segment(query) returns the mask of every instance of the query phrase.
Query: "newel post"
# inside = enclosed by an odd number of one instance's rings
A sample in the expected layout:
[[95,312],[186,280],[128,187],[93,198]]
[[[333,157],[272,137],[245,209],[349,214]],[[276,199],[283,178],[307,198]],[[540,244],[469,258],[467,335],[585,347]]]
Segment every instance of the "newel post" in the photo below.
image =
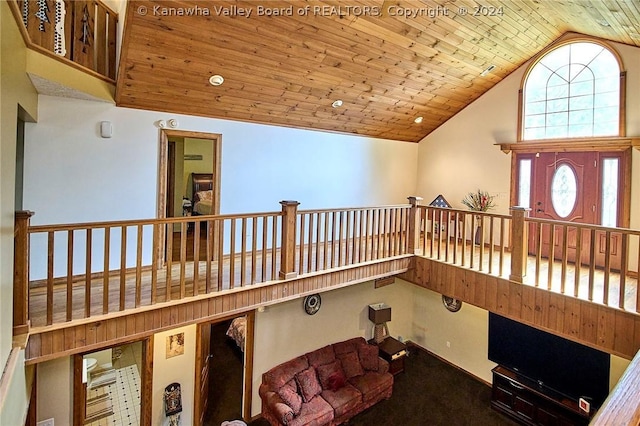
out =
[[512,218],[511,223],[511,239],[512,243],[511,252],[511,273],[508,279],[522,284],[527,271],[528,245],[528,227],[525,220],[529,215],[530,208],[516,207],[510,208]]
[[28,333],[29,328],[28,309],[29,258],[29,236],[28,231],[30,224],[30,219],[34,212],[28,211],[16,211],[15,216],[14,239],[14,275],[13,298],[13,335],[15,336]]
[[419,206],[420,201],[422,201],[423,197],[410,196],[408,199],[411,206],[409,212],[407,236],[408,240],[408,254],[422,255],[422,250],[420,246],[421,220],[421,210]]
[[281,201],[283,217],[282,218],[282,232],[281,255],[281,262],[279,275],[280,279],[289,279],[294,277],[298,274],[295,271],[295,259],[296,243],[295,239],[296,233],[297,211],[297,207],[300,203],[296,201]]

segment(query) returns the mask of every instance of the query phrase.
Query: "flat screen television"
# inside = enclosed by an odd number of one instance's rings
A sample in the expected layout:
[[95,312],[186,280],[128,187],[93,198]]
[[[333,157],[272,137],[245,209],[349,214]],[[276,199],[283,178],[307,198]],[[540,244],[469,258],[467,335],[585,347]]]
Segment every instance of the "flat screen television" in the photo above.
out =
[[593,408],[601,407],[609,392],[610,356],[606,353],[514,321],[493,313],[489,313],[489,330],[488,359],[537,382],[542,386],[560,393],[576,401],[582,397],[591,402]]

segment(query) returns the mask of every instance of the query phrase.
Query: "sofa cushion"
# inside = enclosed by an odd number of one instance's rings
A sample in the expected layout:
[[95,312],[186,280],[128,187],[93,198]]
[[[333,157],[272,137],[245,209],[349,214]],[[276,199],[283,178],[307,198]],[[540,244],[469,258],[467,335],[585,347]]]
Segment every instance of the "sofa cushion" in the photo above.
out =
[[319,395],[309,401],[303,404],[299,415],[288,421],[287,426],[317,426],[330,424],[334,418],[334,411],[330,404]]
[[347,379],[364,374],[364,371],[360,362],[357,352],[351,352],[340,355],[339,358],[340,360]]
[[329,389],[334,391],[345,385],[346,377],[343,371],[341,364],[339,360],[334,360],[333,362],[317,367],[317,372],[319,380],[323,390]]
[[300,412],[302,404],[302,399],[301,395],[297,392],[297,386],[294,380],[280,388],[277,393],[281,398],[293,411],[293,415],[298,415]]
[[351,411],[360,404],[362,403],[362,395],[356,388],[349,384],[347,384],[336,391],[328,390],[324,390],[320,395],[331,405],[335,412],[333,417],[338,418]]
[[356,352],[359,345],[366,344],[366,342],[363,337],[356,337],[342,342],[334,343],[333,348],[336,356],[338,356],[350,352]]
[[386,373],[382,374],[377,372],[369,371],[363,375],[350,378],[348,382],[360,391],[363,396],[363,401],[366,402],[377,397],[381,393],[393,385],[393,375]]
[[379,350],[377,346],[366,344],[358,346],[358,355],[362,366],[365,370],[372,371],[378,371],[378,360]]
[[329,345],[324,347],[306,354],[307,359],[310,366],[316,367],[322,365],[328,364],[336,359],[332,345]]
[[322,390],[316,374],[316,371],[314,367],[309,367],[309,368],[297,374],[295,377],[296,382],[301,395],[304,402],[308,402],[312,400],[316,395],[320,394]]
[[309,366],[306,356],[300,356],[275,367],[263,374],[263,381],[271,390],[276,391],[294,378],[296,374],[308,368]]

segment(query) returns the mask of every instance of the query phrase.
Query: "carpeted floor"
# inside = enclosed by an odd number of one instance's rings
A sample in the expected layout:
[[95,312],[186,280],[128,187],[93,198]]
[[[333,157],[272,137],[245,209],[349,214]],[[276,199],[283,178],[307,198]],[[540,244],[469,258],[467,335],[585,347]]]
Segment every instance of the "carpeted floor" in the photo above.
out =
[[[452,425],[487,426],[511,426],[517,424],[506,417],[490,409],[491,388],[486,384],[424,352],[414,349],[406,360],[404,372],[395,376],[394,389],[391,399],[379,403],[348,421],[349,426],[387,425],[392,426],[448,426]],[[268,422],[262,419],[251,422],[249,426],[269,426]]]

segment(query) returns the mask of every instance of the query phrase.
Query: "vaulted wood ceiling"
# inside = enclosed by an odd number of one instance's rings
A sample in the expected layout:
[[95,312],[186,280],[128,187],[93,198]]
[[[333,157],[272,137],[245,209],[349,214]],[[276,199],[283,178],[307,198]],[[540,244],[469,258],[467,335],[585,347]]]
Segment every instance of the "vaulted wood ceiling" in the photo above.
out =
[[[575,32],[640,47],[640,2],[636,0],[338,0],[161,1],[141,0],[129,2],[117,86],[117,104],[122,106],[278,125],[349,133],[397,140],[417,142],[496,84],[535,54],[567,32]],[[226,81],[220,86],[211,86],[208,81],[213,74],[221,74]],[[264,12],[277,10],[286,16],[269,16]],[[344,102],[340,108],[332,108],[332,103],[339,99]],[[484,77],[480,73],[492,65],[496,67]],[[424,117],[421,124],[414,123],[415,117]]]

